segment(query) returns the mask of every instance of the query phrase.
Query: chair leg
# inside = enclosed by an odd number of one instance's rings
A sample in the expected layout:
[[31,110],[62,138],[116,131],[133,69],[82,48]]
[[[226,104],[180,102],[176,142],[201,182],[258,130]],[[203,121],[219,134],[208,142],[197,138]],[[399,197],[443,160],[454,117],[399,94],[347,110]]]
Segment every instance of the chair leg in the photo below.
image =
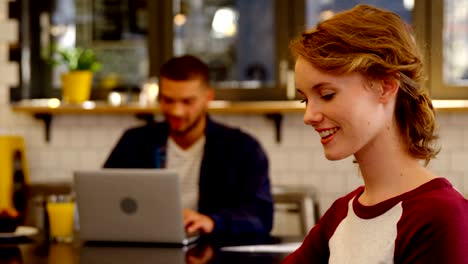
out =
[[300,203],[300,218],[302,233],[305,235],[309,234],[308,233],[315,223],[314,218],[314,203],[312,198],[310,197],[303,197]]

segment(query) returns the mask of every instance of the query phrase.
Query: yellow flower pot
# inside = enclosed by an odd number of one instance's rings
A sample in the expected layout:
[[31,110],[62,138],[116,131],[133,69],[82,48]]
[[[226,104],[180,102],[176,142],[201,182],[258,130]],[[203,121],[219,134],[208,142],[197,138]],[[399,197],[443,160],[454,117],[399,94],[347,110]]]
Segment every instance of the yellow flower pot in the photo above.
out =
[[92,84],[93,72],[89,71],[71,71],[73,72],[66,73],[62,75],[62,98],[64,102],[69,103],[81,103],[85,101],[89,100],[91,91]]

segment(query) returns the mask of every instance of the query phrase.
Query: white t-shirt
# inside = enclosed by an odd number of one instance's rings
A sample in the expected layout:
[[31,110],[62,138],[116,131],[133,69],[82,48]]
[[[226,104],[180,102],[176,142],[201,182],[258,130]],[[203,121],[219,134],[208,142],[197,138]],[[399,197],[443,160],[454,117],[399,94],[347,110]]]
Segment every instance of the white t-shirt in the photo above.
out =
[[204,151],[205,140],[205,136],[203,136],[187,149],[185,150],[180,147],[172,138],[168,137],[167,148],[167,153],[166,168],[176,170],[180,177],[181,190],[182,194],[182,204],[184,208],[197,209],[198,197],[198,193],[199,191],[198,186],[201,163]]

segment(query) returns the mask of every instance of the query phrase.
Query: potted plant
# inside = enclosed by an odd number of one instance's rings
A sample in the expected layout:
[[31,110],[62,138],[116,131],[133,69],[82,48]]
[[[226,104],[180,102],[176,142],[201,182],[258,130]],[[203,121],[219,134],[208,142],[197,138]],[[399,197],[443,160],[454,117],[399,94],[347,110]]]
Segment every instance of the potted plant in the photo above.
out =
[[89,100],[92,84],[93,73],[101,69],[101,64],[98,60],[93,50],[87,48],[73,47],[75,48],[59,49],[55,49],[53,54],[52,63],[54,65],[65,65],[68,71],[62,75],[62,101],[69,103],[80,103]]

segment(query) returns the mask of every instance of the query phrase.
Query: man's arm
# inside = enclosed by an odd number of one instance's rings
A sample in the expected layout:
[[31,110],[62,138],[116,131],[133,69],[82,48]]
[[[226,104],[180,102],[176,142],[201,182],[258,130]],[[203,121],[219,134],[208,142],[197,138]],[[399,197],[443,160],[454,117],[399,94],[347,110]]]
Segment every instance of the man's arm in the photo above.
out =
[[273,219],[273,202],[271,194],[269,175],[269,168],[267,156],[258,142],[249,136],[237,141],[234,155],[236,158],[232,160],[230,165],[234,171],[237,183],[234,190],[236,199],[232,204],[213,212],[207,214],[215,221],[214,233],[225,233],[231,235],[253,234],[258,235],[266,235],[271,231]]
[[115,146],[108,157],[103,166],[105,168],[152,168],[157,167],[155,162],[158,157],[156,156],[158,148],[155,144],[154,137],[160,136],[158,133],[156,136],[157,130],[147,126],[132,128],[124,132],[124,133]]
[[127,153],[132,152],[131,149],[132,144],[131,143],[133,140],[131,135],[129,131],[126,131],[121,137],[109,155],[103,166],[105,168],[126,168],[128,165]]

